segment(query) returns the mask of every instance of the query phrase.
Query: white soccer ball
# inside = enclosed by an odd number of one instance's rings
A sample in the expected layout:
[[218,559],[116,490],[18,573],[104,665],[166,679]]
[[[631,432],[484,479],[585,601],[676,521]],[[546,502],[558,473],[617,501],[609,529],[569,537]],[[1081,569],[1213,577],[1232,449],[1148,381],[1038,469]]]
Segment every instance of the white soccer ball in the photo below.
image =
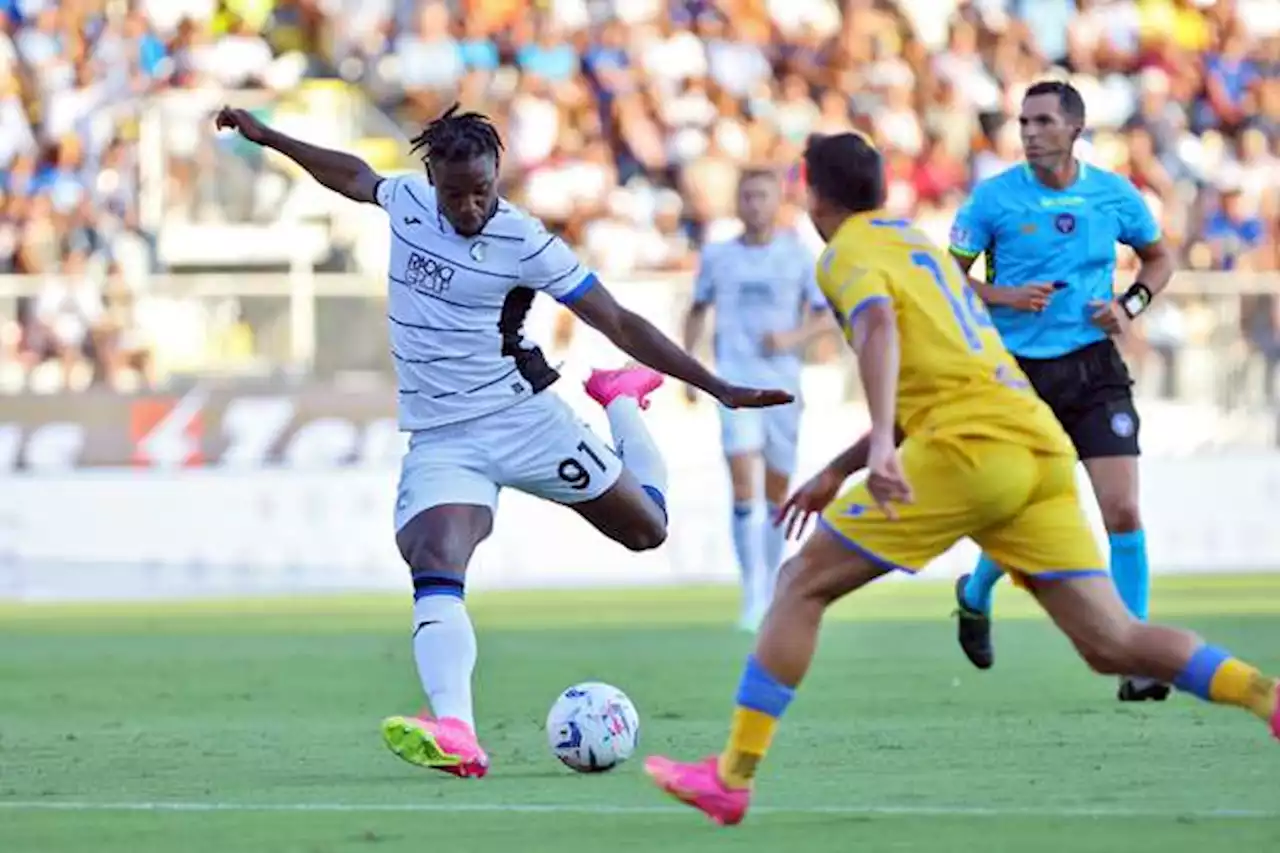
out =
[[564,764],[580,773],[595,773],[608,771],[630,758],[637,747],[640,721],[634,705],[627,695],[617,688],[601,682],[585,682],[573,686],[561,693],[547,715],[546,730],[552,753]]

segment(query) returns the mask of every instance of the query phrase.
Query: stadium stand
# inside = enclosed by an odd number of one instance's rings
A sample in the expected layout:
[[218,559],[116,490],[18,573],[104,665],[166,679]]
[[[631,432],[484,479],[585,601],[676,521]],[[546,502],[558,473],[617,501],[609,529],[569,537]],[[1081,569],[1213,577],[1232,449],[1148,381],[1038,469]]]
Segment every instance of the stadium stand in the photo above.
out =
[[[1263,273],[1280,268],[1280,21],[1270,0],[843,0],[550,0],[220,0],[0,0],[0,272],[44,279],[34,295],[28,287],[0,323],[0,387],[16,391],[104,385],[125,391],[165,380],[155,368],[156,329],[171,323],[172,314],[146,310],[152,276],[177,268],[241,265],[225,234],[266,233],[279,218],[349,217],[282,166],[230,140],[215,141],[205,117],[224,98],[253,103],[318,140],[357,149],[384,168],[404,168],[402,136],[456,98],[495,115],[508,140],[503,191],[569,237],[602,272],[616,276],[690,270],[698,244],[734,232],[733,190],[739,165],[770,163],[789,173],[788,219],[805,228],[795,157],[807,134],[860,127],[887,153],[891,206],[942,240],[969,184],[1018,160],[1016,108],[1026,86],[1045,75],[1067,76],[1085,95],[1093,128],[1081,156],[1128,174],[1147,196],[1187,269]],[[1182,349],[1216,329],[1203,304],[1169,300],[1149,316],[1133,352],[1173,363]],[[1273,291],[1240,296],[1238,340],[1264,362],[1270,397],[1280,356],[1280,307]],[[253,349],[235,303],[227,303],[219,352],[248,361]],[[329,251],[343,240],[323,238],[308,262],[353,270],[358,258]],[[166,117],[156,143],[141,130],[159,105]],[[323,138],[329,114],[356,130]],[[184,247],[219,247],[215,259],[173,249]],[[1176,395],[1176,380],[1167,378],[1159,393]]]

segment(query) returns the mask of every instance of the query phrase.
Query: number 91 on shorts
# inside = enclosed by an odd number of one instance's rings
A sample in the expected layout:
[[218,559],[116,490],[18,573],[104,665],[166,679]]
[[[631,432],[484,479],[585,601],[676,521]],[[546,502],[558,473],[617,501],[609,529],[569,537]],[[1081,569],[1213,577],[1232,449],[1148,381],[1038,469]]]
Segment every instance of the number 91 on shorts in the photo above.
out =
[[395,511],[396,531],[418,514],[431,507],[449,504],[481,505],[495,510],[500,489],[513,488],[553,502],[569,505],[595,499],[611,488],[623,472],[623,463],[616,453],[556,395],[545,391],[506,409],[469,421],[413,432],[403,461]]

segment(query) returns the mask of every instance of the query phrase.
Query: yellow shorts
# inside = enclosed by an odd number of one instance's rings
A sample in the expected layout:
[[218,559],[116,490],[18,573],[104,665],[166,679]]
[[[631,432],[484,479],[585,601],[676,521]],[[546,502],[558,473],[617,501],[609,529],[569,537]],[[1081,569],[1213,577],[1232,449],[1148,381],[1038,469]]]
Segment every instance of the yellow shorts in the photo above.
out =
[[900,448],[901,463],[914,493],[914,504],[895,506],[899,519],[890,521],[874,502],[864,483],[854,486],[832,503],[823,514],[822,525],[851,548],[885,568],[916,573],[964,537],[972,538],[988,556],[1011,572],[1044,579],[1106,573],[1100,551],[1078,497],[1074,456],[1041,454],[1024,447],[998,440],[960,437],[908,438]]

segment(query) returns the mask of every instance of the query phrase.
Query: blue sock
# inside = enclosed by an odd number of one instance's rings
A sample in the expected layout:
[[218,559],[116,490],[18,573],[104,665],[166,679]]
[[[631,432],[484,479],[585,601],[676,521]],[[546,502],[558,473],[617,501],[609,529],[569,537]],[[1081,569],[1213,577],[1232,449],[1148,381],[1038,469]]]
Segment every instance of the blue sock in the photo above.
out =
[[764,562],[766,570],[767,584],[766,592],[771,600],[773,591],[785,548],[785,526],[773,524],[778,511],[778,507],[770,503],[766,505],[767,516],[764,521]]
[[994,587],[1004,574],[999,565],[983,554],[963,589],[962,595],[965,605],[973,610],[986,614],[990,613],[992,606],[992,596]]
[[1145,621],[1148,617],[1148,608],[1150,587],[1148,558],[1144,531],[1139,530],[1127,533],[1109,533],[1110,553],[1110,568],[1113,581],[1122,600],[1135,618]]
[[761,587],[763,562],[762,558],[763,532],[761,528],[761,515],[758,504],[752,503],[735,503],[733,507],[732,534],[739,565],[744,595],[744,605],[749,609],[754,605],[762,591]]
[[795,689],[784,685],[760,665],[755,656],[751,655],[747,660],[739,684],[735,702],[738,706],[758,711],[776,719],[782,717],[785,711],[794,697]]
[[1174,685],[1178,690],[1192,694],[1207,701],[1211,700],[1211,688],[1214,677],[1223,663],[1231,658],[1230,654],[1218,647],[1203,645],[1193,654],[1185,668],[1174,680]]

